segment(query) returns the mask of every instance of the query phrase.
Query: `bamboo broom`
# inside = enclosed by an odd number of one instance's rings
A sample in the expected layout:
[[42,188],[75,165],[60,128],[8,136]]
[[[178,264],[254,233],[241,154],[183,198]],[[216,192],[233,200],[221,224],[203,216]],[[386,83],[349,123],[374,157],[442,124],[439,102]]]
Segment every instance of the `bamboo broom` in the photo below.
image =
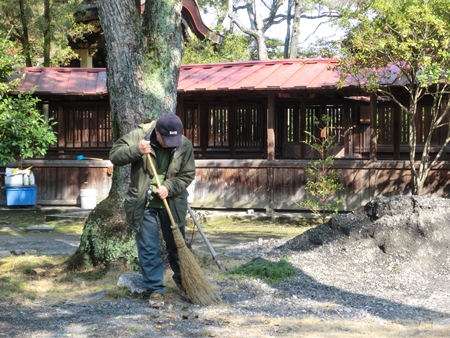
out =
[[[179,261],[182,283],[183,288],[187,298],[195,304],[208,305],[220,302],[221,298],[204,275],[197,262],[193,254],[186,245],[185,240],[173,218],[170,208],[166,199],[163,200],[163,201],[171,223],[171,228],[177,249]],[[148,160],[150,164],[152,172],[155,178],[158,190],[161,186],[158,175],[151,158],[150,154],[147,154]]]

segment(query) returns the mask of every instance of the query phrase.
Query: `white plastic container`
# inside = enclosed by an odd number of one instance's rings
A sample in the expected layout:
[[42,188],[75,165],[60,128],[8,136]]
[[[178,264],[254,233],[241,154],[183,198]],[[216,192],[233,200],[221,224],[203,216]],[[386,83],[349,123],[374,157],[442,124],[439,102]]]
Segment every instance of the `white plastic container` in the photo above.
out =
[[20,187],[25,185],[29,185],[29,179],[28,181],[26,180],[30,178],[29,177],[25,178],[25,176],[30,174],[30,170],[29,169],[19,170],[19,168],[11,168],[7,167],[6,169],[5,182],[5,186],[10,187]]
[[5,177],[5,185],[8,187],[18,187],[23,186],[23,177],[22,173],[18,173],[20,174],[7,174]]
[[35,177],[33,173],[34,172],[30,172],[30,174],[29,181],[30,185],[35,185]]
[[95,189],[81,189],[80,191],[81,205],[81,209],[93,209],[96,207],[97,201],[96,203],[97,194],[97,190]]
[[23,185],[25,186],[29,186],[30,184],[29,175],[27,174],[23,174]]

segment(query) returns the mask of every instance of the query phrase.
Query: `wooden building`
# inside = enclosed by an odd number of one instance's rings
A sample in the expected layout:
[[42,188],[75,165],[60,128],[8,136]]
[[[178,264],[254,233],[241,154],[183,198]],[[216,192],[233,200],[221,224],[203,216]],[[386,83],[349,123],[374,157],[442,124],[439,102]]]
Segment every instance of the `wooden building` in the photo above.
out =
[[[313,123],[313,117],[328,116],[334,122],[323,132],[336,134],[338,143],[335,166],[340,172],[345,190],[340,193],[345,199],[342,210],[351,210],[366,203],[378,195],[403,194],[409,192],[410,176],[406,119],[393,102],[375,100],[349,82],[338,90],[337,85],[336,59],[293,59],[295,60],[257,61],[182,66],[179,79],[177,113],[184,122],[184,132],[194,145],[197,166],[194,207],[213,209],[252,209],[268,211],[301,210],[296,202],[305,197],[304,185],[307,179],[304,168],[314,156],[303,142],[308,135],[304,132],[318,133]],[[33,165],[38,189],[38,204],[78,205],[80,188],[97,188],[99,200],[107,195],[111,181],[112,168],[107,156],[112,143],[111,125],[105,68],[28,68],[18,91],[25,92],[35,88],[35,93],[42,101],[42,113],[57,120],[58,142],[50,148],[45,158],[24,161],[26,166]],[[450,190],[448,179],[450,165],[447,152],[438,166],[431,171],[424,193],[447,197]],[[427,129],[428,104],[423,100],[418,117],[418,152]],[[434,146],[442,143],[446,130],[434,133]],[[94,159],[76,160],[79,155]]]

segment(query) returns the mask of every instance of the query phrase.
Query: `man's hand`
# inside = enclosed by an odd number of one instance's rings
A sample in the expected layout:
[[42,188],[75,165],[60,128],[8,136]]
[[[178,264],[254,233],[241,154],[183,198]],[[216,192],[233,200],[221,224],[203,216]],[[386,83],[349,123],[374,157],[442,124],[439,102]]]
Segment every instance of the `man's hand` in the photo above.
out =
[[154,192],[163,200],[167,198],[169,194],[168,189],[164,186],[160,185],[162,186]]
[[151,151],[150,141],[142,140],[139,143],[139,149],[142,155],[143,154],[149,154]]

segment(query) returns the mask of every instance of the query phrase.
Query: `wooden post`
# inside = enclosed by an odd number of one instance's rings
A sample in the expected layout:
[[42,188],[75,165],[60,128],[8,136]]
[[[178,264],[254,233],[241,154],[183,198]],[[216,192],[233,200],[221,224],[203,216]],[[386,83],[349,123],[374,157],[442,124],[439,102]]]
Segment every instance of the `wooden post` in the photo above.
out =
[[401,134],[401,117],[402,113],[400,107],[396,104],[392,107],[393,113],[393,156],[395,160],[400,159],[400,154]]
[[268,160],[274,160],[275,158],[275,117],[276,116],[275,109],[275,94],[268,94],[267,113],[267,149],[266,156]]
[[[268,95],[267,110],[267,151],[266,155],[268,160],[275,160],[275,127],[276,123],[275,121],[276,117],[275,98],[275,94],[272,93]],[[266,212],[269,216],[273,214],[273,198],[274,194],[273,190],[274,182],[274,175],[272,166],[268,165],[267,168],[267,184],[268,204],[266,207]]]
[[376,127],[377,105],[377,99],[376,94],[371,94],[370,99],[370,108],[371,112],[370,121],[370,158],[373,162],[377,160],[377,138],[376,131],[377,125]]

